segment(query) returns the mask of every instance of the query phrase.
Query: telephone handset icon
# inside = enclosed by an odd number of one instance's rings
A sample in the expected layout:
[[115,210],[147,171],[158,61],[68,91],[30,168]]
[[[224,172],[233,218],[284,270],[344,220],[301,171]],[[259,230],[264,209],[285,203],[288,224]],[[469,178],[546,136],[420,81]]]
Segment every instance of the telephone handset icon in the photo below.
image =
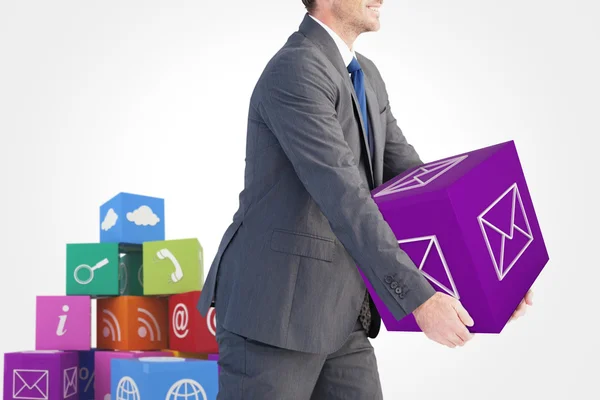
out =
[[178,261],[174,256],[168,249],[164,248],[157,252],[157,257],[162,260],[166,258],[170,260],[174,266],[175,270],[171,275],[171,282],[176,283],[183,278],[183,272],[181,267]]

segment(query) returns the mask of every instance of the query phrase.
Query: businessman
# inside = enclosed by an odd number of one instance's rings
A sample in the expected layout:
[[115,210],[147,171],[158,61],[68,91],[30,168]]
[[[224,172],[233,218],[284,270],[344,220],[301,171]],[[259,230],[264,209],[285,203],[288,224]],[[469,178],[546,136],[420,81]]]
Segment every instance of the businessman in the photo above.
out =
[[[204,285],[197,309],[204,316],[215,305],[221,370],[218,399],[223,400],[255,399],[259,400],[382,399],[382,393],[375,355],[369,339],[377,336],[382,322],[355,265],[359,265],[381,299],[398,320],[412,313],[426,337],[449,347],[462,346],[473,337],[468,328],[474,321],[455,298],[435,291],[402,249],[370,196],[371,190],[408,169],[424,163],[398,127],[382,77],[372,61],[353,50],[353,43],[360,33],[378,30],[381,0],[302,0],[307,12],[298,29],[267,64],[251,95],[247,125],[245,186],[239,197],[240,205],[222,239]],[[523,303],[514,316],[525,312]]]

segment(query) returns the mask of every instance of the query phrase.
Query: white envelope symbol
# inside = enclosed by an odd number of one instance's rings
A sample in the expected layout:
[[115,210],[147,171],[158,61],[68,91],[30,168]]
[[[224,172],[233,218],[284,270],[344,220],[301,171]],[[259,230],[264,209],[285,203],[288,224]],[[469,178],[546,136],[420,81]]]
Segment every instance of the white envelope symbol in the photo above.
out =
[[462,161],[467,158],[468,155],[464,155],[449,159],[438,161],[423,165],[398,180],[374,195],[374,197],[383,196],[419,187],[423,187],[437,178],[455,166]]
[[488,251],[500,282],[514,266],[533,240],[533,236],[531,230],[517,184],[514,183],[477,217]]
[[43,400],[48,400],[49,392],[49,372],[45,370],[15,369],[13,372],[13,398],[16,399]]
[[439,244],[437,237],[434,235],[398,240],[398,244],[417,265],[422,274],[430,281],[444,291],[457,299],[461,299],[452,276],[448,267],[447,262]]
[[77,394],[78,388],[78,380],[77,382],[78,373],[77,375],[78,367],[72,367],[64,370],[63,387],[64,397],[65,399],[72,396]]

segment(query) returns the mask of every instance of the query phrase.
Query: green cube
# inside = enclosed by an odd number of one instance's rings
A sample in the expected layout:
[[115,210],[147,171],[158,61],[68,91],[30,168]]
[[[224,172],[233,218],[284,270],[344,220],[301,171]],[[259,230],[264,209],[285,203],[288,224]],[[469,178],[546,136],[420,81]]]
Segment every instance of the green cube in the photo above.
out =
[[203,249],[197,238],[190,239],[181,239],[145,242],[143,244],[143,289],[144,295],[165,295],[183,293],[201,290],[204,282]]
[[138,272],[141,267],[142,251],[142,245],[128,245],[117,243],[77,243],[67,244],[66,253],[67,262],[66,275],[66,295],[108,296],[141,294],[142,290],[141,286],[131,282],[131,276],[135,274],[135,281],[138,281]]

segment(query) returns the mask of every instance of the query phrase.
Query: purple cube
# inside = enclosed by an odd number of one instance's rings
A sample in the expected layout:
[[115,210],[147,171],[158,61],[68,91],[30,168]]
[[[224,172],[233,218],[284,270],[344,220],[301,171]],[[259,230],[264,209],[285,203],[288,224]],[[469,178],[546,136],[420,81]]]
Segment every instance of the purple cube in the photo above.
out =
[[[398,243],[436,290],[458,299],[474,319],[474,326],[468,329],[475,333],[500,333],[516,308],[545,266],[549,258],[518,156],[514,142],[510,141],[433,162],[408,170],[372,191],[372,197],[397,238]],[[388,331],[420,331],[412,313],[397,321],[375,292],[361,271],[368,289]]]
[[90,296],[36,296],[36,350],[90,350],[92,341],[91,329],[92,323],[91,319],[92,305]]
[[74,400],[79,400],[78,383],[78,372],[79,356],[77,351],[62,351],[40,350],[38,351],[30,351],[6,353],[4,357],[4,394],[3,399],[8,400],[28,399],[33,400],[61,400],[65,399]]

